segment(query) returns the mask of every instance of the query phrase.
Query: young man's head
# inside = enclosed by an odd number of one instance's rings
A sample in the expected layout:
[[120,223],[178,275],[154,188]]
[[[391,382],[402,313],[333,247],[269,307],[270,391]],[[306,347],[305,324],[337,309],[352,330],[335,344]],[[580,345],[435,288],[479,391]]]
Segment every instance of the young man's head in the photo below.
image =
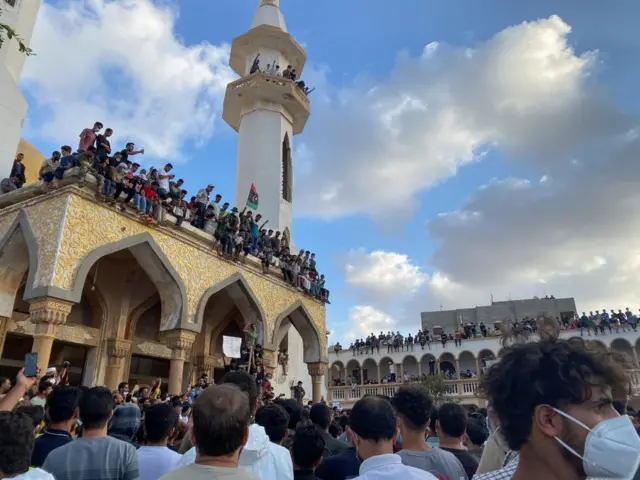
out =
[[178,421],[178,413],[169,405],[165,403],[161,403],[151,406],[145,409],[144,420],[144,429],[146,436],[146,442],[153,445],[166,446],[168,440],[174,432]]
[[46,415],[49,419],[52,427],[63,430],[70,430],[79,417],[79,406],[81,394],[79,388],[59,385],[54,388],[47,398],[46,407]]
[[626,395],[629,382],[623,370],[628,367],[613,353],[591,348],[578,337],[565,341],[553,338],[546,341],[513,345],[504,349],[499,362],[490,367],[480,382],[480,391],[488,400],[499,424],[499,428],[510,449],[519,450],[521,463],[526,461],[529,468],[557,472],[559,478],[589,477],[630,478],[638,468],[640,440],[627,416],[619,416],[613,406],[613,401]]
[[171,163],[167,163],[164,168],[165,172],[169,172],[173,169],[173,165]]
[[134,151],[135,145],[133,142],[128,142],[126,145],[126,149],[129,153]]
[[283,407],[289,416],[289,430],[294,430],[301,419],[302,407],[296,400],[292,399],[285,399],[279,398],[274,401],[274,403]]
[[79,414],[84,430],[91,430],[106,429],[109,421],[113,415],[114,403],[112,393],[105,387],[96,386],[91,388],[82,394],[79,404]]
[[121,382],[118,386],[118,392],[124,395],[129,392],[129,387],[127,382]]
[[462,438],[466,430],[467,422],[467,414],[464,408],[460,405],[453,403],[445,403],[440,408],[438,414],[438,419],[436,423],[436,427],[439,436],[444,440],[450,440],[456,443],[462,443]]
[[46,398],[52,390],[53,388],[52,384],[49,378],[46,377],[41,380],[40,381],[38,387],[38,396],[43,397],[41,398]]
[[71,155],[72,151],[72,150],[70,146],[63,145],[65,146],[61,146],[60,151],[61,151],[63,156],[67,156]]
[[193,425],[191,432],[192,440],[196,448],[198,457],[227,457],[237,462],[241,448],[248,440],[251,412],[247,395],[234,384],[228,383],[220,385],[214,385],[206,389],[197,397],[192,415]]
[[398,427],[403,438],[408,437],[413,433],[419,433],[423,434],[428,428],[433,407],[433,402],[425,388],[417,385],[408,385],[398,388],[392,400],[392,404],[396,411]]
[[16,162],[20,163],[22,162],[24,158],[24,154],[22,153],[18,153],[16,156]]
[[368,396],[357,401],[351,411],[350,420],[350,428],[354,434],[353,441],[358,451],[359,456],[364,460],[373,456],[393,453],[393,445],[397,436],[397,420],[392,405],[386,398],[378,396]]
[[257,407],[258,393],[255,379],[248,373],[242,370],[232,371],[225,374],[221,381],[222,384],[234,384],[243,392],[248,396],[251,414],[255,412]]
[[31,457],[34,445],[34,436],[31,418],[19,409],[9,412],[0,412],[0,473],[3,478],[10,478],[26,472],[30,468]]
[[105,137],[109,137],[112,136],[113,132],[114,131],[110,128],[107,128],[104,133]]
[[288,436],[289,416],[287,412],[282,406],[275,404],[271,404],[259,408],[256,413],[255,418],[255,423],[263,427],[271,442],[281,445]]
[[100,122],[96,122],[95,124],[94,122],[93,130],[96,134],[98,132],[103,128],[103,124]]
[[296,429],[292,444],[290,451],[294,468],[297,470],[314,470],[321,462],[325,446],[325,442],[323,438],[322,433],[317,426],[307,424]]
[[469,449],[477,449],[482,447],[489,437],[489,433],[484,419],[481,420],[474,417],[473,418],[469,418],[467,422],[466,433],[463,440],[464,445]]
[[316,404],[312,404],[309,415],[311,422],[321,429],[323,431],[327,432],[329,428],[331,421],[331,410],[326,404],[318,403]]

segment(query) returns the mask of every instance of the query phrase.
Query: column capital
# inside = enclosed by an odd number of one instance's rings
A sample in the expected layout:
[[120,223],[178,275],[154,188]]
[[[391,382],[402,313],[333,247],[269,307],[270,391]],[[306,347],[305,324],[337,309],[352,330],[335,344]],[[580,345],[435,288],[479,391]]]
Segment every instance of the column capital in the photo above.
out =
[[316,362],[312,363],[307,364],[309,374],[312,378],[312,382],[320,381],[326,370],[328,364],[321,362]]
[[200,373],[205,372],[209,373],[214,369],[215,365],[215,357],[212,355],[207,355],[201,354],[196,356],[196,365]]
[[163,332],[162,339],[171,350],[172,352],[172,359],[179,359],[184,361],[186,359],[187,353],[195,341],[196,337],[196,333],[188,330],[176,329]]
[[128,340],[120,339],[116,338],[112,338],[107,340],[107,356],[121,359],[127,357],[131,350],[132,342]]
[[30,321],[37,325],[42,324],[59,325],[65,323],[74,303],[50,297],[40,297],[29,301],[29,307]]
[[276,366],[276,356],[274,351],[263,349],[263,352],[262,363],[265,368],[275,368]]

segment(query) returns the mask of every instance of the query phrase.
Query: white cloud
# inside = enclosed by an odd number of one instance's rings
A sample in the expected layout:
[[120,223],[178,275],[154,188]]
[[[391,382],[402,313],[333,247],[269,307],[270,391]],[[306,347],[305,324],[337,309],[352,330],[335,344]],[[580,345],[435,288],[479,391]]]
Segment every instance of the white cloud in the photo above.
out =
[[429,277],[417,266],[412,264],[408,256],[400,253],[380,251],[367,252],[361,249],[351,251],[346,255],[344,269],[346,282],[361,292],[366,300],[387,306],[389,302],[392,302],[400,297],[408,295],[416,291]]
[[180,160],[180,147],[187,141],[198,143],[210,137],[227,83],[235,77],[228,65],[229,49],[227,45],[215,46],[205,42],[186,46],[173,31],[178,12],[165,4],[159,5],[147,0],[64,0],[53,5],[45,3],[41,9],[32,45],[38,55],[28,60],[23,77],[24,84],[35,99],[39,114],[30,124],[34,134],[61,143],[76,144],[80,130],[99,120],[114,129],[114,143],[124,146],[125,141],[133,140],[153,155]]
[[353,340],[367,336],[373,332],[377,334],[380,330],[386,332],[390,330],[395,330],[397,323],[392,317],[380,310],[368,305],[357,305],[349,309],[349,319],[351,323],[350,329],[346,332],[345,337],[349,340]]
[[618,132],[629,125],[629,119],[607,103],[592,86],[590,79],[598,64],[597,52],[576,53],[568,43],[570,27],[556,15],[545,19],[509,27],[474,49],[452,47],[436,43],[428,45],[419,59],[401,55],[393,72],[385,79],[358,78],[350,90],[324,91],[320,101],[312,97],[312,116],[303,139],[307,148],[305,160],[312,163],[307,173],[296,176],[298,196],[297,211],[302,214],[326,218],[362,213],[387,221],[413,213],[417,193],[456,173],[460,166],[481,159],[487,148],[500,148],[513,158],[532,159],[544,165],[565,163],[569,154],[577,155],[588,148],[592,137],[603,132]]

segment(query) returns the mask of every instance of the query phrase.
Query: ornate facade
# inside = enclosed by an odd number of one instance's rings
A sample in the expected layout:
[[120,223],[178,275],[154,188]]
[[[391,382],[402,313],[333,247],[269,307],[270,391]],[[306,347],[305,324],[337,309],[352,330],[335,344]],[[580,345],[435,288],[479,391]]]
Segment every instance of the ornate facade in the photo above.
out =
[[269,369],[275,369],[276,349],[291,326],[298,331],[304,344],[304,361],[312,378],[314,400],[319,400],[326,357],[325,308],[323,304],[282,282],[278,274],[264,276],[256,260],[243,264],[224,261],[212,249],[210,236],[187,225],[180,228],[151,226],[141,222],[133,214],[121,212],[96,200],[90,187],[70,185],[45,195],[37,184],[3,196],[0,204],[0,368],[17,368],[24,350],[38,352],[40,369],[69,359],[64,355],[80,359],[71,363],[83,384],[105,384],[111,389],[125,379],[147,384],[157,376],[167,381],[169,393],[179,393],[202,372],[212,375],[223,365],[222,334],[240,336],[245,323],[255,323],[266,352],[265,361]]

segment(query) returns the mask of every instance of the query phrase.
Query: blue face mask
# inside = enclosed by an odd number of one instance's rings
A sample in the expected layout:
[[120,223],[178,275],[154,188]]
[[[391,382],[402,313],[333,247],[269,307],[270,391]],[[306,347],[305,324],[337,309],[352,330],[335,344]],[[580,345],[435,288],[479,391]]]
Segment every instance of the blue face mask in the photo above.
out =
[[397,438],[397,440],[396,441],[400,443],[402,443],[402,436],[399,432]]

